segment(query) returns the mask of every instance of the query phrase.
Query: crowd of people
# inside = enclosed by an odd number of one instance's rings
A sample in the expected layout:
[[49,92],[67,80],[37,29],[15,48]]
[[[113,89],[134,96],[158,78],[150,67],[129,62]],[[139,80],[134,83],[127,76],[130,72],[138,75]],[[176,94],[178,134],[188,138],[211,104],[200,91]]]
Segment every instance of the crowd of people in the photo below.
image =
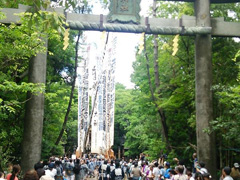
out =
[[[182,161],[180,161],[176,158],[172,159],[176,162],[173,166],[162,158],[158,160],[152,161],[148,161],[142,153],[139,159],[129,159],[127,162],[124,158],[120,160],[108,160],[98,156],[92,156],[86,157],[79,159],[75,159],[61,158],[51,157],[48,162],[39,162],[35,164],[32,170],[26,172],[23,177],[23,180],[84,180],[88,179],[105,180],[167,180],[208,180],[212,178],[205,166],[204,162],[198,162],[197,159],[196,154],[193,155],[193,167],[186,167]],[[240,180],[239,165],[238,163],[234,163],[234,168],[226,167],[222,168],[222,173],[221,180]],[[18,180],[18,176],[21,170],[20,165],[13,165],[11,169],[11,173],[6,173],[0,172],[0,180]]]

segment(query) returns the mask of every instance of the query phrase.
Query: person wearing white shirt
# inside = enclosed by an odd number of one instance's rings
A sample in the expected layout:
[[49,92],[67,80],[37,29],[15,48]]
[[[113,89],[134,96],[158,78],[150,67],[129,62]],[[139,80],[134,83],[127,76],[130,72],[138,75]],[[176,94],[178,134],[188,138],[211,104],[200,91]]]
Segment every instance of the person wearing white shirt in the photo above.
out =
[[223,180],[232,180],[234,179],[230,176],[231,170],[231,168],[229,167],[224,167],[222,170],[222,176]]
[[0,180],[5,180],[4,177],[4,173],[2,172],[0,172]]
[[154,180],[158,180],[160,175],[160,171],[158,167],[158,163],[156,161],[154,164],[153,172]]
[[57,170],[55,168],[55,164],[53,163],[51,163],[48,165],[49,169],[45,170],[45,175],[49,176],[53,178],[54,178],[57,173]]

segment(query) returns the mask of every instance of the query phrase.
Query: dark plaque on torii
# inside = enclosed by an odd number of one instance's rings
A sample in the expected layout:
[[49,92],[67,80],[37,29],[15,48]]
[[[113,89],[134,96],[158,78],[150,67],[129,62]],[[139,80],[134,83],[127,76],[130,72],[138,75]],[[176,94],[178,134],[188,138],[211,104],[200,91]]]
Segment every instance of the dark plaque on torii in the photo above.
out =
[[109,15],[107,17],[107,21],[110,22],[129,23],[139,24],[141,19],[139,14],[140,10],[140,4],[141,0],[111,0],[110,3],[109,9],[110,11]]

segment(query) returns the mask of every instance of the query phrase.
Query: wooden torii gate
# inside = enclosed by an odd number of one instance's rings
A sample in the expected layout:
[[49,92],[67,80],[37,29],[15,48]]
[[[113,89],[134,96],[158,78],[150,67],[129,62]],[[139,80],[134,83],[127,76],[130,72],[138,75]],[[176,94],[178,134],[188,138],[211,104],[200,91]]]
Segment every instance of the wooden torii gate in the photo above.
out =
[[[137,24],[133,23],[129,24],[125,22],[124,24],[118,22],[116,23],[109,22],[107,16],[100,15],[91,15],[70,13],[66,13],[66,20],[71,29],[80,30],[99,31],[122,32],[140,33],[144,32],[147,34],[156,34],[175,35],[177,34],[191,36],[195,36],[195,75],[196,80],[195,84],[196,88],[196,121],[197,127],[196,131],[197,135],[197,153],[200,161],[205,162],[210,173],[216,178],[216,153],[214,136],[203,132],[203,129],[209,127],[209,123],[213,118],[212,91],[211,93],[212,81],[212,36],[231,37],[240,37],[240,23],[232,22],[225,22],[223,18],[210,18],[210,3],[233,3],[240,2],[240,0],[171,0],[176,1],[194,2],[195,16],[184,16],[180,19],[148,18],[141,18]],[[30,117],[26,117],[27,128],[24,131],[24,138],[27,133],[32,133],[37,132],[42,134],[44,97],[44,94],[34,95],[31,97],[38,99],[37,103],[31,100],[26,103],[30,111],[29,116],[35,116],[33,122],[27,120]],[[43,54],[39,54],[29,63],[33,67],[31,72],[29,72],[29,81],[35,83],[45,83],[46,79],[46,63],[47,53]],[[41,153],[41,149],[36,149],[35,144],[41,144],[42,139],[34,137],[28,140],[34,143],[22,145],[30,147],[22,154],[22,164],[28,164],[28,167],[22,167],[26,170],[32,168],[35,163],[40,160]],[[13,9],[5,8],[1,10],[6,14],[7,18],[0,21],[2,23],[8,24],[13,22],[18,23],[20,19],[13,14],[18,13],[25,12],[28,7],[20,5],[18,9]],[[131,1],[124,1],[130,3],[140,3],[140,0],[133,0]],[[56,9],[59,13],[63,14],[63,9]],[[129,10],[126,5],[123,10]],[[112,3],[117,2],[117,0],[112,0]],[[39,113],[30,113],[35,111]],[[161,0],[153,0],[157,2]]]

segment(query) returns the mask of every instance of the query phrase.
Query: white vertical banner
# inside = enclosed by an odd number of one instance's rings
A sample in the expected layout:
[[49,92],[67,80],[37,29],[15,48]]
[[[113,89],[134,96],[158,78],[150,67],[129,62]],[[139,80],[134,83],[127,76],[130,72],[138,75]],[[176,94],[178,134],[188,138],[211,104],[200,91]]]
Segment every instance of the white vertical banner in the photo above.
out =
[[[96,69],[94,75],[95,73],[95,78],[93,78],[94,83],[92,94],[92,99],[95,99],[95,95],[97,96],[94,110],[92,122],[92,126],[91,137],[92,137],[91,142],[91,152],[100,154],[100,147],[102,147],[103,131],[103,100],[102,81],[102,69],[103,63],[102,56],[97,55],[95,59]],[[97,90],[97,94],[96,92]]]
[[[79,73],[77,77],[78,79],[78,148],[80,148],[81,144],[82,144],[81,139],[81,123],[82,125],[81,121],[81,117],[82,101],[82,79],[80,74]],[[79,150],[81,149],[77,149]]]
[[[92,91],[92,110],[94,111],[92,115],[92,119],[91,130],[92,128],[91,135],[91,152],[94,153],[98,153],[97,150],[97,139],[98,117],[98,113],[97,109],[98,105],[97,94],[99,93],[98,90],[97,72],[97,65],[96,61],[94,61],[94,65],[92,69],[92,78],[93,82]],[[96,97],[96,99],[95,103],[94,101]],[[95,59],[97,59],[96,57]]]
[[[92,96],[92,104],[94,101],[95,97],[97,95],[94,109],[93,114],[91,128],[91,153],[105,154],[108,149],[113,145],[114,133],[114,114],[115,92],[115,71],[116,63],[115,59],[116,51],[116,37],[114,37],[110,33],[108,44],[106,48],[102,47],[98,48],[98,52],[96,56],[94,61],[95,61],[94,65],[92,69],[92,77],[93,83],[91,96]],[[107,41],[103,37],[106,33],[102,33],[102,41]],[[92,108],[94,105],[93,103]]]
[[103,59],[99,58],[99,64],[98,68],[100,68],[99,71],[99,76],[98,93],[98,98],[97,96],[98,104],[98,117],[97,134],[97,150],[99,154],[102,154],[104,150],[104,125],[103,120],[104,122],[104,117],[103,113],[104,107],[103,100],[104,96],[103,91],[104,87],[103,82],[103,72],[102,67],[104,70],[103,65]]
[[112,52],[110,65],[111,67],[111,72],[110,89],[111,92],[110,97],[111,97],[110,100],[111,107],[110,114],[110,145],[111,147],[114,143],[114,122],[115,106],[115,78],[116,62],[116,51],[117,37],[113,37],[112,42],[112,49],[111,54]]
[[[111,148],[111,142],[110,138],[111,140],[110,133],[110,126],[111,112],[110,114],[111,108],[111,80],[112,76],[111,69],[111,64],[112,48],[112,43],[110,40],[110,43],[108,47],[108,51],[107,64],[107,84],[106,82],[107,86],[106,85],[107,92],[106,97],[107,101],[106,106],[107,111],[106,118],[106,134],[107,140],[106,144],[108,150],[109,149]],[[110,37],[109,39],[111,39]]]
[[78,103],[79,103],[78,108],[78,112],[80,120],[79,119],[78,133],[79,135],[78,140],[78,150],[81,152],[83,152],[84,142],[85,134],[86,136],[89,120],[89,65],[89,58],[90,46],[88,46],[86,50],[86,52],[85,56],[80,64],[80,68],[79,66],[80,71],[78,75],[79,79],[79,89],[78,94],[79,92],[78,98],[79,96]]

